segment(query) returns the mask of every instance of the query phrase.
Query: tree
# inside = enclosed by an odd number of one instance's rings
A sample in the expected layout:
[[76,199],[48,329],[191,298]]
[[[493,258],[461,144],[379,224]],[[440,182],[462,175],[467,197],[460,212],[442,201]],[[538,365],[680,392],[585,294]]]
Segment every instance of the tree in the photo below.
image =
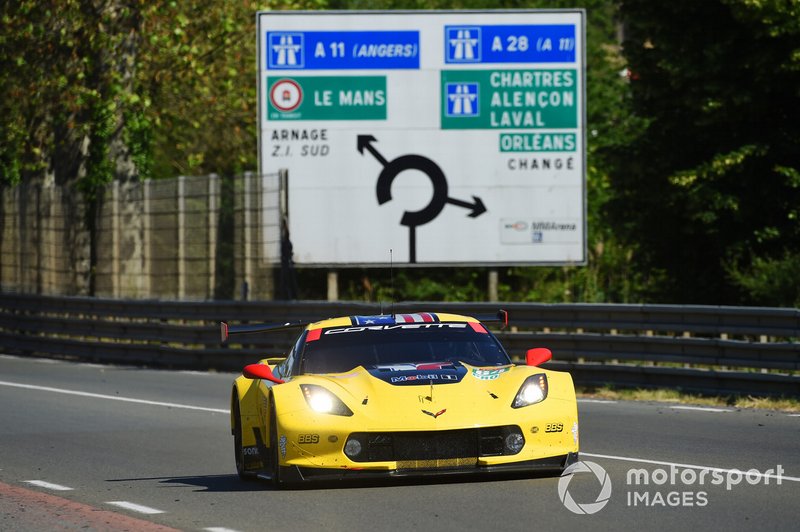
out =
[[800,108],[797,104],[800,81],[800,3],[771,0],[727,0],[652,2],[645,0],[625,0],[620,11],[625,29],[624,51],[630,73],[630,106],[642,121],[630,129],[630,137],[604,151],[605,160],[614,168],[611,174],[616,196],[611,207],[614,224],[638,250],[632,260],[643,271],[663,271],[663,280],[651,296],[657,300],[687,303],[737,304],[744,301],[761,304],[798,304],[800,226],[798,222],[800,191]]
[[148,8],[145,21],[143,45],[139,56],[141,85],[149,103],[146,119],[152,140],[149,158],[151,176],[157,178],[214,173],[229,175],[256,168],[256,71],[254,47],[255,14],[259,7],[257,2],[238,2],[232,3],[204,0],[193,0],[185,2],[161,2]]
[[4,3],[0,11],[4,27],[0,45],[0,112],[3,117],[3,148],[0,152],[0,180],[5,184],[16,184],[23,180],[37,178],[78,185],[92,198],[100,186],[119,176],[134,176],[133,156],[127,142],[126,116],[141,112],[139,101],[135,96],[135,69],[141,13],[141,3],[116,1],[96,2],[74,0],[54,1],[22,1]]
[[324,0],[284,0],[227,2],[216,0],[188,0],[180,2],[150,2],[144,14],[143,41],[138,59],[140,67],[139,76],[143,97],[147,97],[148,107],[144,117],[149,134],[148,175],[157,178],[215,173],[225,176],[257,169],[257,111],[255,42],[255,17],[258,10],[317,9],[327,6]]

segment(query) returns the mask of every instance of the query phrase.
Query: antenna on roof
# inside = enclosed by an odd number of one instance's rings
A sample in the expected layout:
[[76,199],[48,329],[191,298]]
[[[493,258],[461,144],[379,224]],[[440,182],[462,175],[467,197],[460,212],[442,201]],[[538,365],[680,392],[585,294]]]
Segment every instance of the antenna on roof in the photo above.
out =
[[393,270],[393,251],[390,247],[390,279],[391,293],[390,314],[394,317],[394,293]]

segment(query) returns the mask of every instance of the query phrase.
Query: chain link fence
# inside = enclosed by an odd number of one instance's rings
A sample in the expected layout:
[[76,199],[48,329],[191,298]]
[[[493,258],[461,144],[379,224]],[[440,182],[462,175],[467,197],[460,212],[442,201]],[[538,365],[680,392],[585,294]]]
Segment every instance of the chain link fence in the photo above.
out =
[[280,262],[279,174],[245,174],[227,178],[214,175],[112,183],[103,190],[92,213],[83,194],[71,187],[26,184],[0,190],[0,288],[3,292],[49,295],[80,295],[117,298],[194,300],[272,298],[274,293],[272,265]]

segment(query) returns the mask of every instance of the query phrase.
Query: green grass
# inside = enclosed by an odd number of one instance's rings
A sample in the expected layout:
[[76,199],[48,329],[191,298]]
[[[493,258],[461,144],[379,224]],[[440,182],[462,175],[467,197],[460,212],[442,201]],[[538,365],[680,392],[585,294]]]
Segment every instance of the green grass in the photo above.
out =
[[577,386],[576,391],[579,398],[588,398],[614,400],[649,401],[712,406],[765,409],[788,412],[800,412],[800,398],[737,396],[711,396],[692,394],[673,389],[624,389],[609,387],[597,387]]

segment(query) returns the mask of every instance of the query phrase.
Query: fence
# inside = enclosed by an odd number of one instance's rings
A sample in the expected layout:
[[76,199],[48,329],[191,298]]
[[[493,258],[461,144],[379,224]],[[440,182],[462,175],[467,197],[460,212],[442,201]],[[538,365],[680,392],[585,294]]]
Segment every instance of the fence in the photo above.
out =
[[[800,396],[800,309],[659,305],[537,304],[515,303],[502,305],[510,314],[512,328],[497,334],[515,360],[522,360],[528,347],[547,346],[554,351],[554,360],[546,367],[570,371],[578,384],[676,388],[702,393]],[[296,334],[288,332],[243,336],[245,343],[228,346],[220,345],[218,321],[274,322],[295,319],[318,319],[339,315],[380,313],[380,308],[373,304],[314,302],[261,302],[223,301],[196,303],[168,301],[117,300],[74,297],[47,297],[18,294],[0,294],[0,342],[6,352],[128,364],[167,367],[234,370],[263,356],[284,353]],[[488,314],[497,311],[497,304],[477,303],[408,303],[395,305],[394,311],[434,310],[470,314]]]
[[87,216],[87,202],[81,193],[69,187],[24,184],[0,190],[0,291],[46,295],[89,295],[117,298],[172,298],[182,300],[202,300],[243,297],[241,287],[247,286],[252,297],[269,298],[273,296],[272,264],[280,260],[280,241],[278,203],[279,174],[258,175],[248,173],[225,180],[216,175],[111,183],[103,190],[94,213]]

